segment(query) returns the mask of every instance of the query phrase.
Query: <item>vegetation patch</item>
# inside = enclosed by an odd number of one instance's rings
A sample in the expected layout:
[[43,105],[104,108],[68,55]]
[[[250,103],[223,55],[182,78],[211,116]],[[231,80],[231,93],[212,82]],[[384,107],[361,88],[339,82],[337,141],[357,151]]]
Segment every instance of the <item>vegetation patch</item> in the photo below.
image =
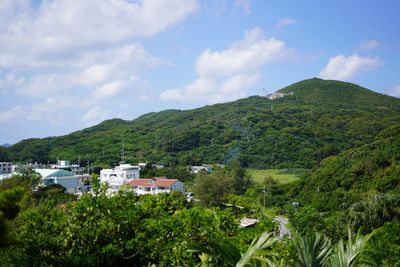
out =
[[272,179],[276,182],[281,184],[285,184],[293,182],[298,180],[302,174],[307,172],[307,170],[299,169],[263,169],[265,170],[250,169],[249,172],[254,182],[261,184],[268,182]]

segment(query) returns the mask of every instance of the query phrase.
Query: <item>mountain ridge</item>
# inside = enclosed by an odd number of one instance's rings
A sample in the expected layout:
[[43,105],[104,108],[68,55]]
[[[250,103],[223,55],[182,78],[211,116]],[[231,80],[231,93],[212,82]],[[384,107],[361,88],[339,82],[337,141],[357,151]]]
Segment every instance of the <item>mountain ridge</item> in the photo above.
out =
[[358,144],[372,141],[377,133],[390,126],[400,122],[400,99],[380,94],[353,84],[330,80],[310,79],[292,84],[277,91],[292,94],[272,100],[262,96],[253,96],[226,103],[222,103],[189,110],[180,110],[172,109],[144,114],[133,120],[110,119],[94,126],[62,136],[39,139],[28,139],[14,145],[6,150],[11,160],[22,160],[53,161],[57,158],[65,158],[75,161],[78,157],[85,161],[113,164],[119,161],[119,153],[123,143],[127,160],[134,162],[144,160],[161,162],[165,164],[173,164],[226,163],[233,159],[239,159],[246,166],[261,168],[270,167],[311,167],[325,156],[333,155]]

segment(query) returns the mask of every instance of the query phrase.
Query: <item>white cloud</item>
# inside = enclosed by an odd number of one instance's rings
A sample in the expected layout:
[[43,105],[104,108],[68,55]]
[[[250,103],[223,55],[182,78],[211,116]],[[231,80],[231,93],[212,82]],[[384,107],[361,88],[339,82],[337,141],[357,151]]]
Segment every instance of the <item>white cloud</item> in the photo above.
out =
[[226,79],[217,79],[206,77],[200,77],[185,87],[178,89],[170,89],[161,93],[160,98],[165,101],[173,100],[182,101],[204,102],[209,104],[237,99],[246,95],[244,89],[251,88],[259,79],[259,74],[254,74],[252,75],[238,75],[232,76]]
[[99,122],[105,119],[106,119],[109,114],[110,113],[106,110],[98,106],[96,106],[87,111],[87,113],[82,117],[82,121],[84,121],[90,124]]
[[170,89],[163,92],[159,97],[163,100],[194,101],[198,102],[213,103],[235,99],[245,96],[246,90],[254,86],[259,79],[261,68],[267,64],[284,60],[293,53],[292,51],[285,48],[285,42],[275,39],[266,39],[261,28],[255,28],[246,32],[242,40],[235,42],[226,50],[214,52],[208,49],[202,52],[195,65],[196,73],[198,77],[191,83],[181,88]]
[[86,58],[81,61],[80,66],[50,69],[46,68],[38,71],[38,74],[24,77],[17,78],[13,73],[14,84],[4,81],[0,81],[0,92],[2,87],[15,88],[17,93],[21,95],[42,98],[63,94],[80,93],[84,90],[88,91],[92,88],[98,88],[108,83],[116,81],[120,81],[127,85],[139,79],[138,76],[143,70],[160,65],[162,61],[149,55],[140,45],[135,44],[131,44],[122,47],[114,48],[101,52],[97,51],[86,54]]
[[88,85],[97,84],[103,82],[109,78],[110,74],[110,68],[108,65],[96,63],[92,65],[85,68],[80,78],[81,82],[84,84]]
[[77,105],[78,103],[76,101],[60,98],[47,98],[42,102],[28,106],[24,106],[18,105],[11,108],[7,110],[0,112],[0,122],[4,122],[13,120],[17,120],[22,121],[22,120],[33,121],[38,121],[42,120],[47,121],[64,120],[64,115],[67,115],[65,111],[67,109]]
[[4,122],[12,120],[18,118],[24,110],[25,109],[21,106],[16,106],[12,108],[4,111],[0,112],[0,122]]
[[60,60],[60,53],[65,55],[64,61],[68,61],[71,57],[78,58],[82,51],[90,51],[94,46],[115,44],[133,37],[144,37],[153,35],[180,21],[197,10],[197,0],[145,0],[138,2],[134,2],[126,0],[82,0],[78,2],[67,0],[42,0],[40,7],[36,10],[26,1],[19,0],[18,4],[10,4],[10,1],[5,1],[9,4],[3,4],[0,14],[7,13],[6,19],[2,19],[3,24],[0,28],[0,67],[21,66],[43,66],[56,58]]
[[28,78],[23,78],[24,82],[20,84],[16,91],[21,95],[35,97],[44,98],[48,97],[52,95],[56,95],[63,90],[67,90],[68,85],[71,85],[71,81],[74,79],[69,74],[49,73],[45,73],[43,74],[39,74],[35,76]]
[[5,76],[0,81],[0,94],[5,94],[13,88],[17,88],[21,86],[24,82],[24,79],[16,76],[15,73],[10,72],[10,73],[5,74]]
[[266,40],[263,36],[262,30],[258,28],[255,28],[250,31],[246,32],[244,37],[241,41],[233,43],[229,49],[219,52],[212,52],[209,50],[204,51],[197,60],[196,65],[196,73],[200,76],[227,76],[245,73],[251,73],[259,69],[262,65],[282,59],[285,55],[285,42],[271,38]]
[[[135,39],[152,36],[179,22],[197,10],[198,6],[197,0],[142,0],[138,1],[126,0],[83,0],[79,1],[61,0],[44,0],[34,3],[30,0],[0,0],[0,73],[0,96],[13,92],[21,96],[36,97],[25,101],[24,106],[18,105],[13,108],[1,112],[2,121],[17,117],[21,120],[36,120],[69,112],[70,106],[60,104],[71,99],[75,100],[74,109],[84,113],[86,109],[93,108],[85,114],[84,118],[95,118],[93,107],[100,100],[109,97],[114,97],[123,92],[125,88],[142,83],[140,76],[144,70],[163,64],[161,60],[150,55]],[[53,106],[49,99],[57,99],[59,103]]]
[[364,40],[359,44],[358,49],[358,50],[363,51],[367,51],[374,50],[378,48],[380,44],[379,41],[372,39],[370,40]]
[[400,85],[398,85],[396,86],[390,90],[388,94],[395,97],[400,98]]
[[379,67],[383,65],[383,61],[378,58],[366,57],[361,57],[356,54],[347,57],[343,55],[340,55],[330,58],[328,63],[324,69],[320,73],[320,77],[324,79],[346,80],[350,80],[359,73],[371,70]]
[[122,81],[116,81],[108,83],[107,83],[100,86],[96,88],[93,95],[95,98],[100,99],[109,97],[113,96],[119,92],[122,88],[124,84],[123,83]]
[[27,108],[27,113],[25,117],[29,120],[57,120],[64,119],[63,115],[67,115],[64,111],[72,107],[76,108],[75,104],[79,104],[75,101],[72,101],[72,99],[54,98],[48,98],[43,102],[39,103]]
[[297,24],[297,20],[293,19],[295,18],[281,18],[278,22],[275,27],[276,30],[279,30],[287,26]]

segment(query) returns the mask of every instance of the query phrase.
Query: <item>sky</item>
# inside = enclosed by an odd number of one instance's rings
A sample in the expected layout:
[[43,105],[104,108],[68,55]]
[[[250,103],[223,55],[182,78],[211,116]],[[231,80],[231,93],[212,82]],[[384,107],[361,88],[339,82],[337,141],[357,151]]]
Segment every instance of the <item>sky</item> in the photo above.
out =
[[13,144],[23,139],[62,135],[95,125],[107,119],[118,118],[132,120],[143,114],[168,109],[188,109],[235,100],[244,97],[271,93],[298,81],[315,77],[353,82],[377,92],[400,97],[400,0],[339,0],[335,1],[239,0],[0,0],[0,144]]

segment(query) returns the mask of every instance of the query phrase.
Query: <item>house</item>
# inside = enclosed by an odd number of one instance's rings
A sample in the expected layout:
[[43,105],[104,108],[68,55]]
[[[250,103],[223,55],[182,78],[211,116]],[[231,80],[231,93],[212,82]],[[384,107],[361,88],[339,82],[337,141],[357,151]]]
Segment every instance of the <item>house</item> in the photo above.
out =
[[48,186],[52,184],[57,184],[61,185],[66,188],[66,192],[69,193],[76,194],[80,193],[85,192],[85,186],[84,184],[86,180],[90,181],[91,177],[90,175],[77,175],[69,171],[61,169],[33,169],[42,176],[41,182],[43,186]]
[[151,195],[162,193],[169,193],[175,191],[184,192],[184,187],[183,183],[176,179],[168,179],[164,177],[157,177],[159,178],[145,179],[135,179],[128,182],[127,184],[133,188],[133,192],[137,195],[153,194]]
[[139,166],[133,166],[129,164],[121,164],[118,166],[116,166],[112,169],[102,169],[100,172],[100,182],[103,183],[107,183],[108,185],[108,193],[112,194],[118,191],[120,187],[133,179],[137,179],[140,178],[140,170]]
[[136,179],[140,178],[140,170],[139,166],[133,166],[129,164],[120,164],[119,166],[115,166],[114,169],[102,169],[100,172],[100,180],[103,182],[107,182],[111,179],[115,177],[116,178],[126,180],[132,179]]

